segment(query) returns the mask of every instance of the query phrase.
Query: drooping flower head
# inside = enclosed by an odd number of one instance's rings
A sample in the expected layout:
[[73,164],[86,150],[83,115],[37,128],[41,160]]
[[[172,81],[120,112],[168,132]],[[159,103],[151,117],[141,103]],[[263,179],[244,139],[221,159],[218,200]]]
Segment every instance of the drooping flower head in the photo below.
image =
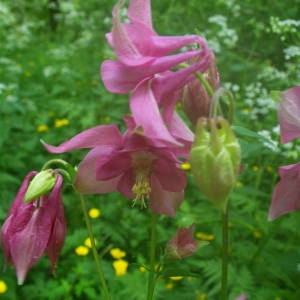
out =
[[282,94],[282,99],[278,111],[278,116],[280,125],[281,139],[281,143],[286,143],[296,138],[300,137],[300,86],[296,86],[287,90]]
[[95,127],[85,131],[56,147],[45,144],[46,149],[54,154],[81,148],[93,148],[86,156],[79,166],[77,176],[74,183],[75,187],[83,194],[99,194],[117,191],[124,195],[126,198],[134,199],[133,204],[138,203],[142,206],[147,206],[148,198],[150,208],[157,213],[169,215],[174,215],[183,198],[183,192],[186,182],[185,174],[180,168],[180,162],[176,156],[176,149],[163,144],[160,140],[150,139],[144,134],[143,129],[136,126],[132,118],[127,118],[127,129],[122,136],[117,127],[113,125],[107,125]]
[[179,259],[193,255],[194,253],[197,249],[197,242],[193,237],[195,227],[196,226],[192,225],[188,228],[180,228],[174,237],[167,243],[166,250],[166,254],[168,258],[177,259]]
[[64,217],[64,212],[61,200],[61,195],[62,179],[61,175],[56,174],[56,182],[52,190],[49,195],[44,194],[39,196],[31,201],[26,203],[24,201],[25,195],[30,181],[38,172],[33,171],[26,176],[21,186],[9,211],[1,230],[1,244],[3,248],[6,262],[10,263],[15,267],[19,284],[23,283],[29,269],[36,263],[43,253],[47,255],[51,262],[52,268],[52,272],[54,272],[60,252],[64,242],[66,230],[66,225]]

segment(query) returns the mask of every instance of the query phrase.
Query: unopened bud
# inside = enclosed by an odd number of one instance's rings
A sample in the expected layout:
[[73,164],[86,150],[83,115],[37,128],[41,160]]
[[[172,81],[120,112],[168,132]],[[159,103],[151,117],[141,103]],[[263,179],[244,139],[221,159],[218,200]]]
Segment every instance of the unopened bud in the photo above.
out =
[[34,177],[30,183],[28,187],[24,198],[24,202],[28,202],[41,196],[45,194],[51,190],[54,186],[57,180],[57,177],[54,171],[50,169],[48,169],[40,172],[36,175]]
[[235,136],[230,127],[230,124],[225,119],[219,118],[211,119],[201,118],[198,120],[195,140],[192,147],[190,160],[192,173],[199,188],[216,207],[224,211],[227,205],[228,197],[233,187],[234,187],[240,164],[240,146]]

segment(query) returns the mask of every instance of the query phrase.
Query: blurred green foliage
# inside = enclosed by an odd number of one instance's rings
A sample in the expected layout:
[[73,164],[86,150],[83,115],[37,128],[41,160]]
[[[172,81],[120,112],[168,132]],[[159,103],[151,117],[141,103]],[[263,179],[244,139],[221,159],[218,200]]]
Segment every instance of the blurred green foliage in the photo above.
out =
[[[236,124],[262,135],[264,139],[238,133],[242,147],[244,171],[230,200],[230,300],[243,292],[252,300],[300,299],[299,210],[270,223],[266,220],[273,187],[277,180],[277,166],[295,162],[299,157],[299,144],[279,145],[274,92],[299,84],[300,43],[299,24],[300,0],[274,1],[244,1],[228,0],[204,1],[152,0],[154,27],[161,35],[179,35],[197,32],[204,35],[215,52],[222,84],[234,93],[237,101]],[[25,174],[31,170],[39,170],[45,161],[52,157],[41,146],[40,139],[56,145],[80,131],[99,124],[114,123],[122,126],[121,116],[128,113],[128,97],[107,93],[99,77],[99,65],[105,59],[113,55],[105,40],[105,33],[110,32],[112,1],[107,0],[89,1],[3,0],[0,6],[0,221],[4,220],[6,213]],[[144,299],[147,273],[139,271],[139,266],[146,263],[148,238],[148,212],[131,207],[131,202],[114,192],[110,195],[88,197],[89,207],[99,208],[102,213],[99,219],[92,220],[109,285],[114,299]],[[196,223],[196,232],[203,232],[213,237],[208,246],[201,248],[194,256],[176,263],[177,275],[185,275],[181,281],[171,281],[169,269],[159,280],[156,292],[157,299],[216,299],[220,288],[220,262],[221,240],[220,217],[195,187],[190,177],[185,201],[175,218],[160,217],[158,231],[160,252],[164,249],[166,243],[175,233],[178,227]],[[68,221],[68,235],[58,266],[56,279],[51,277],[48,262],[44,258],[30,271],[25,286],[17,287],[13,268],[8,267],[0,276],[9,288],[0,298],[9,300],[20,299],[99,299],[99,287],[92,256],[78,256],[75,252],[76,247],[83,244],[87,236],[78,199],[66,188],[64,199]],[[115,277],[109,248],[118,247],[126,251],[129,264],[128,273],[122,277]],[[76,165],[83,158],[84,150],[59,156]]]

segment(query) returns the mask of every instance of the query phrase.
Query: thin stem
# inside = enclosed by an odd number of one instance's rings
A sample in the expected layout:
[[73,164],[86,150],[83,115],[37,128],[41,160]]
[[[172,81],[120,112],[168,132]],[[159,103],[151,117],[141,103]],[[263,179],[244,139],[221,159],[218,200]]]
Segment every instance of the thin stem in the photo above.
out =
[[150,245],[149,249],[150,267],[148,281],[147,300],[151,300],[153,299],[155,284],[155,276],[156,248],[156,238],[157,240],[156,232],[157,216],[155,213],[151,213],[150,234]]
[[227,283],[228,285],[228,247],[229,243],[228,234],[228,205],[222,215],[222,243],[223,241],[222,250],[222,271],[221,292],[221,300],[227,300],[228,291]]
[[103,289],[104,297],[107,300],[111,300],[111,298],[106,281],[104,276],[104,272],[101,263],[96,247],[95,240],[92,228],[88,214],[86,207],[84,198],[82,194],[78,193],[80,198],[82,210],[83,212],[86,225],[88,233],[89,236],[91,241],[92,251],[95,261],[100,283]]

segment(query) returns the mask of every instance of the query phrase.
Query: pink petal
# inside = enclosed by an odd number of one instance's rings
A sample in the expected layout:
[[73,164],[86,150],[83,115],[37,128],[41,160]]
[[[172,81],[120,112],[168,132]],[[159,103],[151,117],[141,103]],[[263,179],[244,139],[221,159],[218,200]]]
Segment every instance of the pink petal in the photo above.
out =
[[119,180],[119,176],[110,180],[100,181],[96,179],[96,168],[95,168],[97,160],[101,157],[101,153],[106,154],[112,149],[108,147],[107,148],[103,147],[97,147],[89,152],[83,160],[79,166],[77,176],[75,180],[74,184],[77,190],[83,194],[98,194],[107,193],[115,191]]
[[175,216],[177,208],[178,208],[183,200],[183,192],[176,193],[167,191],[164,190],[161,186],[158,179],[153,176],[151,178],[151,186],[152,190],[150,196],[150,209],[155,212],[159,214],[162,214],[170,216]]
[[134,91],[131,97],[130,102],[130,107],[135,121],[137,125],[142,127],[145,133],[145,135],[156,140],[158,145],[161,143],[167,145],[180,145],[171,135],[164,123],[161,117],[160,112],[158,106],[151,89],[149,82],[145,81],[140,84]]
[[279,107],[278,114],[280,126],[281,136],[281,142],[286,143],[296,138],[300,137],[300,86],[296,86],[284,92],[282,96],[282,100]]
[[74,136],[74,137],[58,146],[54,146],[44,143],[43,143],[45,147],[49,152],[54,153],[61,153],[76,149],[87,148],[92,148],[101,145],[115,145],[121,143],[122,137],[116,125],[102,125],[100,126],[94,127],[84,131]]
[[281,178],[279,182],[276,186],[274,190],[271,204],[269,210],[269,220],[273,220],[280,216],[300,208],[300,161],[299,163],[291,165],[280,167],[279,170]]
[[154,162],[154,168],[155,176],[158,180],[162,188],[165,190],[173,192],[182,192],[186,185],[186,173],[177,167],[175,162],[173,161],[169,161],[165,159],[156,159]]
[[118,176],[125,172],[125,171],[131,167],[131,164],[132,160],[130,155],[126,153],[120,153],[119,151],[115,151],[115,152],[110,153],[105,157],[102,158],[97,161],[95,165],[96,171],[96,179],[99,180],[108,180]]
[[131,0],[129,5],[127,14],[128,14],[129,19],[133,22],[139,21],[141,23],[152,29],[153,28],[152,23],[151,7],[151,3],[150,0]]
[[134,199],[135,197],[135,196],[132,191],[132,188],[135,182],[135,179],[134,174],[132,169],[128,169],[121,177],[118,183],[117,190],[124,196],[130,199]]

